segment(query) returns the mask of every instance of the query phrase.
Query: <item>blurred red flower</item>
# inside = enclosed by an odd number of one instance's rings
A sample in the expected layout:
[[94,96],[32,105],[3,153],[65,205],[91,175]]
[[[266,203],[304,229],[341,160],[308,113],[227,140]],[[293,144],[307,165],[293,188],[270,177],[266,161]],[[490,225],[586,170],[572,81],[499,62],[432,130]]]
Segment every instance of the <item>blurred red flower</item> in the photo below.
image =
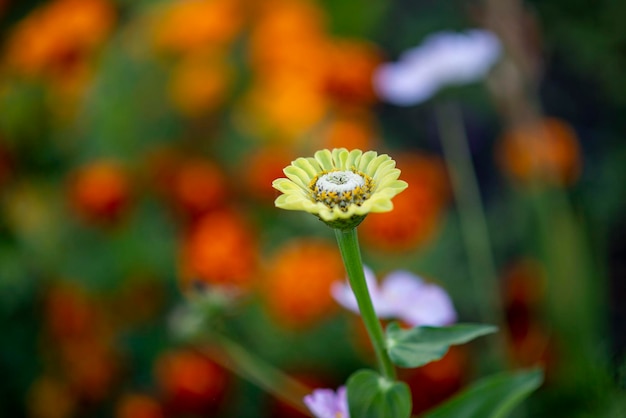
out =
[[196,281],[202,282],[210,285],[226,285],[247,288],[254,276],[257,266],[257,254],[254,236],[251,228],[240,215],[228,210],[221,210],[208,213],[202,217],[192,226],[183,243],[181,258],[181,285],[185,290]]
[[162,408],[158,401],[147,395],[135,394],[127,394],[118,401],[116,408],[115,418],[165,418]]
[[81,217],[88,221],[107,224],[119,221],[128,209],[131,198],[131,181],[129,175],[119,162],[111,160],[97,160],[84,165],[72,173],[68,184],[70,204]]
[[165,352],[156,361],[154,371],[164,404],[165,416],[170,416],[180,414],[196,414],[204,416],[216,410],[226,393],[228,381],[228,376],[225,371],[207,358],[196,352],[187,350]]

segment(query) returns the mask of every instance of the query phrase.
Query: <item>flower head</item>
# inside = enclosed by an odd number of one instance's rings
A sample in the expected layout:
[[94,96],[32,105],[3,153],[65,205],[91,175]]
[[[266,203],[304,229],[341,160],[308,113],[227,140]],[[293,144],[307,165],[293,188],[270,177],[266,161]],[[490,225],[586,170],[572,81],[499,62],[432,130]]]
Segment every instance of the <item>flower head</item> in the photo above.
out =
[[400,172],[395,166],[395,161],[385,154],[379,155],[373,151],[363,152],[359,150],[348,151],[342,147],[338,149],[316,151],[314,158],[298,158],[282,171],[288,177],[274,180],[273,187],[283,193],[274,201],[277,207],[289,210],[301,210],[314,214],[331,227],[339,229],[349,229],[357,226],[369,212],[386,212],[393,209],[392,198],[407,187],[407,183],[398,179]]
[[[373,272],[365,266],[364,271],[367,284],[375,311],[379,318],[397,318],[412,326],[437,326],[448,325],[456,321],[456,313],[449,297],[443,289],[435,284],[427,283],[417,276],[407,271],[400,270],[390,273],[379,287]],[[342,306],[355,312],[359,312],[357,302],[354,294],[348,283],[335,282],[331,288],[332,295]]]
[[345,386],[341,386],[336,392],[331,389],[316,389],[310,394],[304,397],[304,402],[316,418],[349,418],[348,404],[347,399],[347,391]]
[[477,81],[484,77],[499,57],[501,52],[501,44],[498,38],[491,32],[484,30],[471,30],[464,33],[441,32],[430,35],[422,44],[403,53],[398,62],[384,64],[379,67],[374,76],[374,86],[380,97],[396,105],[407,106],[420,103],[427,100],[443,87],[451,85],[461,85]]

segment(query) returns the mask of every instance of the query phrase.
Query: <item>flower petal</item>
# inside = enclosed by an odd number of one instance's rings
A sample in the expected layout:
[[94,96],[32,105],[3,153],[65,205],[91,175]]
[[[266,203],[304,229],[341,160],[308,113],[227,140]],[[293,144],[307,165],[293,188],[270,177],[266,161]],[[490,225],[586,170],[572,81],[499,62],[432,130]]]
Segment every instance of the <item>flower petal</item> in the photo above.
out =
[[350,170],[354,168],[357,168],[358,164],[358,162],[363,154],[361,150],[355,149],[350,152],[347,160],[345,164],[346,164],[346,169]]
[[307,189],[312,178],[307,174],[307,172],[298,166],[291,165],[283,169],[284,174],[292,181],[302,188]]
[[322,169],[322,170],[329,171],[335,168],[333,161],[333,156],[329,150],[325,149],[324,150],[318,151],[314,154],[314,159],[318,162]]
[[316,389],[310,394],[304,397],[303,401],[316,418],[349,418],[347,395],[347,391],[345,386],[341,386],[336,392],[330,389]]
[[303,158],[299,158],[291,164],[300,168],[307,173],[310,182],[314,178],[319,174],[320,170],[319,164],[313,159]]

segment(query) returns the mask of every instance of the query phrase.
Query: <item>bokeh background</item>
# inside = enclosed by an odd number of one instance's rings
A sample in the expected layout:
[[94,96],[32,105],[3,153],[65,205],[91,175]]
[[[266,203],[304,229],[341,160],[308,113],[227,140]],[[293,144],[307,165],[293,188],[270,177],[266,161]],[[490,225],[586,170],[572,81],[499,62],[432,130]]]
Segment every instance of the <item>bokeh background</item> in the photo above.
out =
[[[353,370],[373,362],[359,318],[341,309],[329,294],[330,285],[345,276],[332,231],[312,216],[275,209],[271,182],[291,160],[322,148],[345,147],[390,153],[410,187],[396,199],[393,213],[370,215],[359,229],[365,262],[380,274],[404,268],[447,289],[463,322],[499,322],[505,338],[497,356],[480,342],[452,349],[443,360],[401,375],[412,387],[415,415],[427,410],[489,371],[543,365],[546,375],[544,386],[517,412],[520,417],[624,417],[626,376],[626,239],[626,116],[626,28],[623,24],[626,4],[618,1],[545,0],[541,1],[325,0],[0,0],[0,416],[55,418],[76,417],[296,417],[304,416],[239,375],[218,353],[178,339],[173,312],[207,290],[228,288],[227,314],[219,317],[219,326],[233,341],[311,388],[340,386]],[[392,61],[436,31],[486,28],[500,36],[504,53],[485,80],[445,91],[428,101],[404,108],[385,103],[372,87],[372,75],[382,63]],[[484,206],[495,277],[489,286],[472,278],[472,234],[451,175],[455,169],[443,151],[435,110],[444,101],[459,108]]]

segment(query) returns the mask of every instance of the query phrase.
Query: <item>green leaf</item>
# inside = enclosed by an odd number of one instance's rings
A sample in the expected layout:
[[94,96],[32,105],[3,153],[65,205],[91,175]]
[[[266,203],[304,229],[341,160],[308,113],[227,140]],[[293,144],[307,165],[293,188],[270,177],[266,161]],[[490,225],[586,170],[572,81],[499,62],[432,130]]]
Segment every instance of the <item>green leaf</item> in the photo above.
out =
[[502,418],[507,416],[509,412],[532,392],[539,387],[543,379],[543,372],[538,368],[524,371],[502,373],[487,377],[476,382],[445,403],[426,414],[423,418]]
[[361,370],[356,372],[348,379],[347,386],[348,400],[350,416],[362,418],[406,418],[410,417],[412,407],[410,390],[407,384],[403,382],[393,381],[386,378],[371,370]]
[[401,329],[397,323],[391,323],[386,329],[386,345],[390,358],[397,366],[410,368],[418,367],[439,359],[445,355],[451,345],[459,345],[483,335],[495,332],[497,328],[491,325],[475,324],[458,324],[446,327],[417,327],[407,330]]

